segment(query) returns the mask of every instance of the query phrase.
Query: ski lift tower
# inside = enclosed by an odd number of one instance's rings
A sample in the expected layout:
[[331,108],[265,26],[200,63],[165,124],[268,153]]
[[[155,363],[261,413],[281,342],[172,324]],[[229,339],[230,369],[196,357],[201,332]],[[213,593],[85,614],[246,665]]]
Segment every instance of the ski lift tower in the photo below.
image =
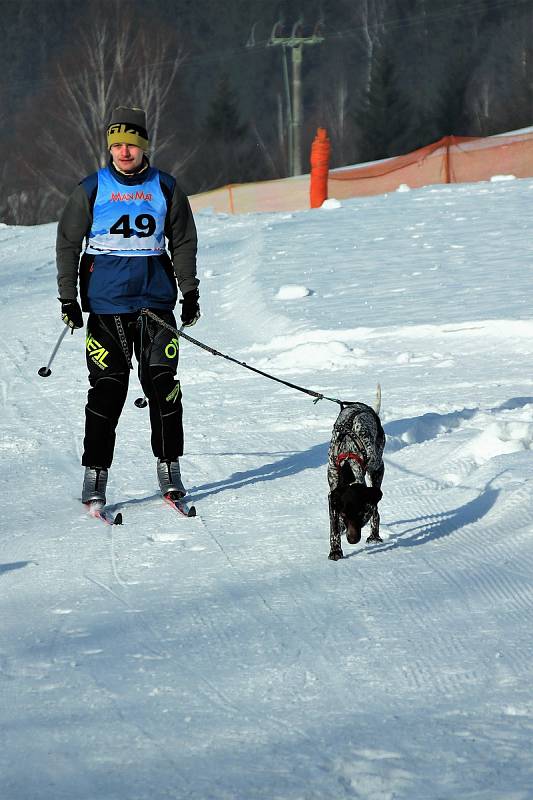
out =
[[[305,30],[303,18],[301,16],[290,29],[286,27],[282,19],[278,20],[273,27],[267,46],[278,46],[282,47],[284,80],[287,102],[289,175],[302,175],[301,138],[301,131],[303,115],[301,70],[303,57],[303,47],[320,44],[324,41],[324,22],[321,18],[309,32]],[[287,56],[287,50],[291,52],[292,72],[292,87],[289,83]],[[252,31],[248,46],[255,46],[255,41]]]

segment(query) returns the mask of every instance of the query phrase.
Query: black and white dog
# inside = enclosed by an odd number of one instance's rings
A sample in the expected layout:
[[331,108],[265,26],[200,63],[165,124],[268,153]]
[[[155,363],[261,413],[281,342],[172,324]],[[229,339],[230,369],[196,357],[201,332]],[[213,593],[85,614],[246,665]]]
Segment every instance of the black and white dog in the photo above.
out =
[[[371,532],[366,542],[380,542],[378,504],[382,497],[381,486],[384,474],[383,452],[385,445],[385,435],[379,418],[381,391],[378,385],[376,411],[365,403],[344,403],[334,425],[328,457],[328,466],[330,534],[330,548],[329,559],[337,561],[342,558],[341,535],[345,529],[347,541],[351,544],[357,544],[361,538],[361,528],[371,520]],[[368,474],[369,486],[364,478]]]

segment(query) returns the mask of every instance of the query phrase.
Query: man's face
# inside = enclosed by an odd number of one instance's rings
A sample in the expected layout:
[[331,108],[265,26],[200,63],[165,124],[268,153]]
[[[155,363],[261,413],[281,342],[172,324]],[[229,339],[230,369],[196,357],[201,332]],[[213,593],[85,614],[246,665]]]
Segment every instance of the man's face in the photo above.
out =
[[134,173],[141,165],[143,159],[144,153],[143,149],[135,145],[124,143],[113,144],[110,149],[112,159],[114,166],[124,173]]

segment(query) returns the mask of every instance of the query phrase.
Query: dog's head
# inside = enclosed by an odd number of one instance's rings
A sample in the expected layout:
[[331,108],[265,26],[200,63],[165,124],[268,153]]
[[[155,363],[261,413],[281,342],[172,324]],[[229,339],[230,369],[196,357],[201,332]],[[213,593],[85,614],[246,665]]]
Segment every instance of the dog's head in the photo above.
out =
[[361,530],[369,521],[377,505],[383,496],[381,490],[378,488],[356,483],[337,488],[334,493],[333,501],[336,508],[342,517],[347,529],[346,534],[349,544],[357,544],[361,538]]

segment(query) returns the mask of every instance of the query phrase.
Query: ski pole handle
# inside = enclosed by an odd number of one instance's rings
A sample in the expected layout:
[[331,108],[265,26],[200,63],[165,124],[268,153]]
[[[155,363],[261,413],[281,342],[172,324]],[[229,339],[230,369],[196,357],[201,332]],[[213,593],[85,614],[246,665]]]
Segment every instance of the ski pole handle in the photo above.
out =
[[38,374],[42,377],[46,377],[50,376],[51,372],[50,367],[63,340],[65,336],[69,329],[66,325],[64,329],[61,333],[54,347],[47,365],[42,367],[38,370]]

